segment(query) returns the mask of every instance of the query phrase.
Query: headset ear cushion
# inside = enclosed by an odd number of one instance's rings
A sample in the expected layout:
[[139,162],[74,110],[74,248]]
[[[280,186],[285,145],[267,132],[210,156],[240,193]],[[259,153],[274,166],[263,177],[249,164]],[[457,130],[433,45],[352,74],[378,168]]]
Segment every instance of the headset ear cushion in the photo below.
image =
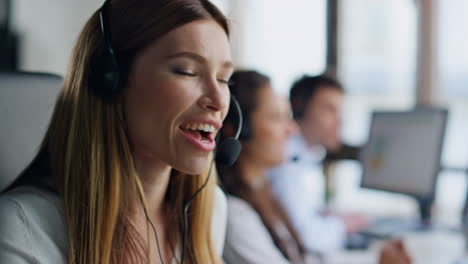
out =
[[102,55],[97,58],[91,70],[90,83],[89,85],[96,95],[104,99],[109,99],[120,93],[121,88],[120,83],[121,74],[119,68],[116,58],[108,51],[104,50]]

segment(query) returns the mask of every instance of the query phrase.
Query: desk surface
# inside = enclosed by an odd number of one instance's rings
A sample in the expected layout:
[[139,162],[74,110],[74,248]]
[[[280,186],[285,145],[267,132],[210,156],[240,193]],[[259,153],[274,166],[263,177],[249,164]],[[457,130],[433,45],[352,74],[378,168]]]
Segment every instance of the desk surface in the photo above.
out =
[[[414,264],[455,264],[457,260],[465,256],[465,242],[462,234],[448,231],[427,231],[425,232],[420,232],[410,233],[402,237],[403,241],[411,256]],[[379,252],[383,244],[383,241],[373,242],[368,250],[362,250],[342,251],[334,252],[325,258],[327,264],[374,264],[378,263]]]
[[[371,216],[382,217],[398,217],[409,218],[418,216],[418,208],[414,199],[400,195],[363,189],[359,187],[361,172],[359,165],[352,162],[343,162],[335,168],[336,180],[336,196],[330,205],[330,209],[341,212],[356,212]],[[415,264],[461,264],[454,262],[462,258],[468,260],[468,252],[465,252],[465,242],[461,232],[435,231],[409,233],[402,238]],[[463,175],[450,175],[450,177],[443,177],[439,178],[436,200],[433,211],[433,219],[435,223],[446,226],[455,227],[460,225],[461,211],[465,202],[467,178]],[[383,242],[373,242],[368,250],[340,251],[326,256],[327,264],[374,264],[378,262],[379,253]],[[467,260],[463,264],[468,264]]]

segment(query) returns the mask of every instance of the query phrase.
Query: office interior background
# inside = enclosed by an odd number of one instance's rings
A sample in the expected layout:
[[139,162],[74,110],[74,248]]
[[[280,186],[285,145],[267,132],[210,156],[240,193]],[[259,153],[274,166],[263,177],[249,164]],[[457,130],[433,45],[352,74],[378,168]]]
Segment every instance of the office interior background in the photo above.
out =
[[[468,16],[468,0],[307,0],[213,0],[230,17],[233,31],[232,40],[234,59],[238,67],[255,69],[272,76],[274,88],[281,94],[286,95],[293,80],[304,74],[318,74],[328,69],[334,69],[347,90],[344,116],[343,141],[352,144],[363,144],[367,140],[371,114],[375,110],[407,110],[415,106],[417,102],[429,102],[447,107],[450,111],[449,121],[442,154],[442,171],[438,180],[434,210],[439,212],[435,215],[446,223],[459,224],[467,190],[466,170],[468,163],[468,90],[465,86],[468,82]],[[0,22],[17,40],[17,59],[15,67],[20,70],[57,73],[61,75],[65,73],[71,50],[81,28],[92,12],[102,4],[102,0],[45,0],[41,1],[19,0],[1,0]],[[335,171],[337,190],[332,206],[346,210],[369,211],[376,213],[390,211],[395,214],[408,215],[417,213],[417,203],[407,196],[364,189],[359,188],[361,169],[358,163],[351,161],[344,161],[337,164]],[[422,44],[431,52],[423,56],[430,56],[430,75],[420,74],[419,59]],[[419,43],[421,26],[429,30],[429,43]],[[429,80],[418,80],[419,76],[430,76]],[[426,23],[421,25],[422,17]]]

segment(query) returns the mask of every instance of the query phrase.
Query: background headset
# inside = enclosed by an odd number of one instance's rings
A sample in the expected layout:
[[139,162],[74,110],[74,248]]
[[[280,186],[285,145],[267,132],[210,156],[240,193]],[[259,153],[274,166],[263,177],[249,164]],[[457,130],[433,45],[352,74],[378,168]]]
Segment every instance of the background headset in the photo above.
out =
[[[110,0],[106,0],[99,10],[99,18],[101,31],[104,42],[104,48],[101,54],[95,60],[92,65],[89,85],[95,94],[105,101],[109,101],[119,95],[124,88],[127,80],[128,69],[129,65],[121,63],[120,64],[112,45],[112,38],[107,11]],[[230,108],[234,107],[238,116],[238,126],[234,137],[229,137],[220,142],[215,151],[215,157],[217,165],[223,167],[229,167],[236,161],[241,149],[241,145],[238,139],[241,133],[244,122],[240,106],[236,99],[231,95],[231,99]],[[211,163],[208,175],[202,186],[185,202],[183,210],[184,218],[182,240],[182,250],[180,263],[183,264],[185,257],[188,228],[187,214],[191,203],[207,184],[214,164],[214,159]],[[161,263],[164,263],[161,253],[157,234],[156,230],[145,209],[145,214],[153,230],[158,248]],[[122,121],[122,126],[125,127]]]
[[[239,138],[242,142],[250,141],[254,135],[252,120],[253,114],[258,106],[258,97],[257,90],[266,85],[271,85],[271,79],[262,73],[254,70],[244,69],[238,69],[232,76],[230,80],[231,85],[230,86],[231,94],[236,96],[243,103],[242,110],[243,119],[242,124],[242,129]],[[232,124],[233,131],[237,125],[237,122],[241,122],[237,117],[235,109],[231,108],[226,119],[228,124]],[[255,96],[251,97],[253,92]]]
[[252,137],[251,124],[250,118],[248,115],[244,115],[243,113],[243,117],[242,128],[239,136],[239,140],[243,141],[247,141]]

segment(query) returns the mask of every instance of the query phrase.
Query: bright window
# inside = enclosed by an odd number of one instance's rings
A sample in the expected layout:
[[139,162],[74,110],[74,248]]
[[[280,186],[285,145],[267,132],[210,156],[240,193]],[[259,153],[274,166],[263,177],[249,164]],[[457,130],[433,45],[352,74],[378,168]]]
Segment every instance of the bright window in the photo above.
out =
[[370,111],[377,109],[406,109],[412,106],[415,101],[414,91],[416,56],[416,8],[414,1],[402,0],[383,1],[365,0],[344,0],[340,2],[339,17],[339,73],[347,91],[347,101],[344,122],[344,136],[346,141],[353,143],[361,143],[366,140],[369,123]]
[[272,78],[274,87],[279,93],[287,95],[293,81],[305,73],[316,74],[323,72],[325,68],[326,12],[326,0],[301,0],[289,1],[286,6],[284,0],[232,0],[230,6],[231,10],[239,10],[239,16],[232,17],[233,28],[240,30],[239,42],[234,43],[240,51],[235,59],[240,67],[259,70]]

